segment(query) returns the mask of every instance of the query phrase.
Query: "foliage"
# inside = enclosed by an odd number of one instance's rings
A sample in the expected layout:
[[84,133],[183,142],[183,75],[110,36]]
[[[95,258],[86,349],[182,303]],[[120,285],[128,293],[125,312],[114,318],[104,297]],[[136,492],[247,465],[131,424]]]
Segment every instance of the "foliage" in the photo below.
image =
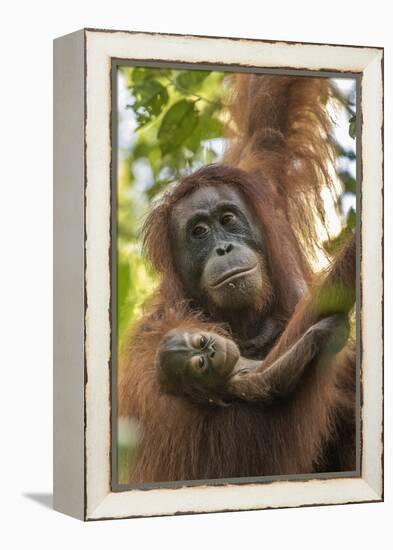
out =
[[[336,172],[341,182],[342,190],[338,200],[338,209],[342,218],[342,228],[340,233],[335,237],[328,240],[324,243],[324,247],[327,252],[332,255],[338,251],[347,240],[349,235],[356,229],[356,210],[352,205],[347,209],[345,203],[349,204],[356,205],[356,180],[347,167],[353,164],[356,159],[356,154],[352,149],[344,147],[342,144],[336,141],[335,145],[337,158]],[[346,113],[348,118],[348,134],[354,140],[356,140],[357,128],[356,105],[355,88],[347,96],[337,89],[336,96],[339,104]]]
[[122,72],[126,77],[130,93],[134,100],[128,107],[134,112],[137,123],[136,129],[136,143],[128,158],[131,171],[133,163],[145,159],[150,165],[153,177],[149,191],[149,198],[153,197],[166,185],[186,170],[192,169],[194,164],[202,164],[215,158],[215,155],[207,141],[216,138],[221,138],[223,134],[223,126],[220,116],[222,109],[222,100],[224,89],[222,82],[224,74],[219,72],[142,68],[123,68]]
[[223,97],[225,92],[224,73],[215,71],[189,70],[179,70],[164,68],[125,67],[120,69],[119,84],[126,84],[128,103],[119,113],[120,122],[127,125],[125,130],[133,138],[129,146],[120,150],[118,172],[118,327],[120,343],[123,339],[126,330],[141,313],[143,304],[153,291],[157,283],[156,278],[143,258],[139,238],[139,232],[143,217],[151,201],[156,199],[167,186],[184,174],[194,170],[204,164],[217,160],[220,149],[223,145]]

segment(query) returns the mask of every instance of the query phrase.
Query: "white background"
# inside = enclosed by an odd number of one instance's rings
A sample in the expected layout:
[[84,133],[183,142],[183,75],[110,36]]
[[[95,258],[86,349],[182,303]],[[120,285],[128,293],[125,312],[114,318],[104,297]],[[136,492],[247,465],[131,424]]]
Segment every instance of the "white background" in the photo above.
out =
[[[112,0],[106,3],[92,0],[18,1],[2,2],[0,114],[1,156],[0,202],[1,352],[2,379],[0,399],[1,425],[0,545],[4,548],[91,548],[116,550],[121,547],[170,549],[263,548],[341,549],[392,548],[393,539],[391,402],[392,324],[392,232],[392,94],[392,26],[387,1],[360,2],[355,0],[321,2],[300,0],[267,2],[243,0],[236,2],[169,0]],[[50,510],[52,483],[52,250],[52,39],[83,27],[89,27],[349,44],[385,46],[385,180],[386,240],[385,265],[386,405],[385,420],[386,436],[385,459],[386,466],[385,503],[271,511],[82,523]]]

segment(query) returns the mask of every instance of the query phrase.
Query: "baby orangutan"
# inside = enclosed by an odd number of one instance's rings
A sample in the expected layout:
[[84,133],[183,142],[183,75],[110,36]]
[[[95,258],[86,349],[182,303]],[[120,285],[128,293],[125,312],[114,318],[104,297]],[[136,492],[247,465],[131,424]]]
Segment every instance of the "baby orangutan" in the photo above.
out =
[[230,339],[213,332],[202,332],[198,330],[172,330],[166,334],[161,343],[156,358],[158,380],[163,391],[174,395],[187,397],[196,402],[225,406],[235,399],[247,401],[257,401],[268,405],[277,400],[285,398],[294,391],[306,370],[317,361],[321,361],[339,352],[344,346],[348,336],[348,321],[344,315],[331,315],[314,324],[281,356],[265,369],[261,360],[253,360],[242,357],[236,344]]

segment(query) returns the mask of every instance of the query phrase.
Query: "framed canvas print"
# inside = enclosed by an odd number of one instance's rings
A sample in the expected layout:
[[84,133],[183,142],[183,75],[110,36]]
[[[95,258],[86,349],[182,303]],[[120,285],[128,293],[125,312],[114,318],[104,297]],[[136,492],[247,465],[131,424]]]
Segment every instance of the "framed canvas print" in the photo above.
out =
[[83,29],[54,41],[54,265],[55,285],[54,338],[54,508],[84,520],[382,501],[383,497],[383,255],[383,50],[378,48]]

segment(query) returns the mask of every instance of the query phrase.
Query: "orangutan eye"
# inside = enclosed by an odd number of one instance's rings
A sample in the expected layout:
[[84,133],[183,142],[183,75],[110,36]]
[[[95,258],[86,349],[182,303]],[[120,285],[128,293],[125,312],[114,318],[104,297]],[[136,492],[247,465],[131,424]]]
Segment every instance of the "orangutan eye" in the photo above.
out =
[[192,235],[195,237],[201,237],[205,235],[208,231],[208,227],[205,225],[199,224],[195,226],[192,231]]
[[203,335],[201,335],[199,343],[200,348],[202,349],[206,346],[207,340],[207,338]]
[[222,225],[226,225],[230,223],[234,220],[235,217],[234,214],[230,213],[225,213],[221,219],[221,223]]
[[205,357],[202,355],[194,355],[191,360],[191,367],[196,371],[200,371],[204,370],[207,365]]

